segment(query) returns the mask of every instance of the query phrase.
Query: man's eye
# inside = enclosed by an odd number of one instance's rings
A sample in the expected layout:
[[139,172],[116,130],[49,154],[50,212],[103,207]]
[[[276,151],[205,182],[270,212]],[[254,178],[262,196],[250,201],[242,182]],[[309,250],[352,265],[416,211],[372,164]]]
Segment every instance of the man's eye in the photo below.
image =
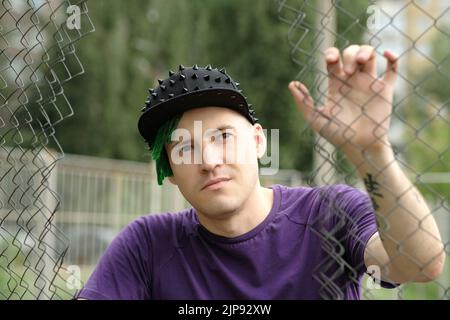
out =
[[227,132],[224,132],[219,135],[218,136],[217,140],[221,141],[226,140],[232,136],[232,134]]
[[180,147],[179,151],[183,152],[187,152],[190,151],[192,146],[190,145],[185,145],[181,147]]

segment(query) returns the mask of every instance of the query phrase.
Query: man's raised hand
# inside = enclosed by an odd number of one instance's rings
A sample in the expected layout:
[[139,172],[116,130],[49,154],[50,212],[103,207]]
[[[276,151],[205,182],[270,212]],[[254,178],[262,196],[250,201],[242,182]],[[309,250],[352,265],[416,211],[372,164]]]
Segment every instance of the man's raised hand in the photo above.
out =
[[389,147],[389,142],[387,137],[390,121],[395,83],[397,74],[398,64],[396,55],[390,51],[385,51],[384,56],[387,62],[386,70],[382,77],[378,77],[376,67],[376,55],[373,47],[366,45],[352,45],[343,50],[342,56],[338,49],[333,47],[329,48],[325,51],[325,58],[328,74],[328,92],[325,104],[317,108],[305,85],[297,81],[290,82],[289,88],[297,106],[313,129],[345,153],[350,156],[356,153],[378,151],[382,148]]

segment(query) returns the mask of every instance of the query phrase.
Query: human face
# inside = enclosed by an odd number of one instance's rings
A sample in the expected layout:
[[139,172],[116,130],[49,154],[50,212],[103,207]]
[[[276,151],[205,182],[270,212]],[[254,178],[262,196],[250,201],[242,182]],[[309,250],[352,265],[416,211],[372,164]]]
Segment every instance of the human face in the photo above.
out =
[[[211,218],[219,218],[237,211],[241,208],[259,185],[258,166],[258,160],[265,152],[266,142],[261,125],[257,124],[253,125],[242,115],[228,108],[220,107],[202,107],[186,111],[181,118],[175,131],[188,133],[188,139],[176,139],[166,146],[166,149],[173,174],[168,180],[177,185],[180,191],[189,203],[198,211]],[[223,181],[209,185],[215,179],[224,179]],[[188,161],[180,162],[180,157]],[[199,133],[199,123],[202,127]]]

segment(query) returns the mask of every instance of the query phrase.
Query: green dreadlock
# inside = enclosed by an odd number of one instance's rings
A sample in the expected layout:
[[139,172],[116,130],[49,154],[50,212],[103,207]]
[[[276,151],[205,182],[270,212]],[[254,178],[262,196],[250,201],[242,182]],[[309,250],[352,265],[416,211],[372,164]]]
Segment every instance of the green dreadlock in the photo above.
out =
[[158,130],[155,139],[151,148],[151,158],[155,161],[156,165],[156,169],[158,185],[162,185],[162,183],[165,177],[169,177],[173,175],[172,169],[171,169],[165,148],[164,149],[165,144],[171,142],[171,136],[174,130],[177,128],[179,120],[181,119],[182,114],[178,114],[173,117],[165,122]]

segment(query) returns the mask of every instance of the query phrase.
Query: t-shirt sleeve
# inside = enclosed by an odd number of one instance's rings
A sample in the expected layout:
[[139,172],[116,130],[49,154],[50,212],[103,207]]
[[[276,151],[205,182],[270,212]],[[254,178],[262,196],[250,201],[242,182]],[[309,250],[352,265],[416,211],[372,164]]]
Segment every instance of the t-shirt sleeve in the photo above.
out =
[[[367,272],[364,259],[364,252],[370,238],[378,231],[376,221],[375,213],[370,199],[367,193],[353,187],[342,185],[338,185],[334,193],[336,197],[336,205],[333,210],[336,214],[335,218],[336,220],[335,225],[341,225],[343,228],[337,228],[341,243],[343,244],[345,251],[345,255],[350,264],[355,270],[358,275]],[[397,285],[381,281],[381,286],[388,288],[395,288]]]
[[82,289],[76,294],[75,298],[82,298],[92,300],[139,300],[150,299],[150,293],[152,250],[148,231],[143,221],[138,219],[124,228],[114,239],[103,254],[94,271]]

